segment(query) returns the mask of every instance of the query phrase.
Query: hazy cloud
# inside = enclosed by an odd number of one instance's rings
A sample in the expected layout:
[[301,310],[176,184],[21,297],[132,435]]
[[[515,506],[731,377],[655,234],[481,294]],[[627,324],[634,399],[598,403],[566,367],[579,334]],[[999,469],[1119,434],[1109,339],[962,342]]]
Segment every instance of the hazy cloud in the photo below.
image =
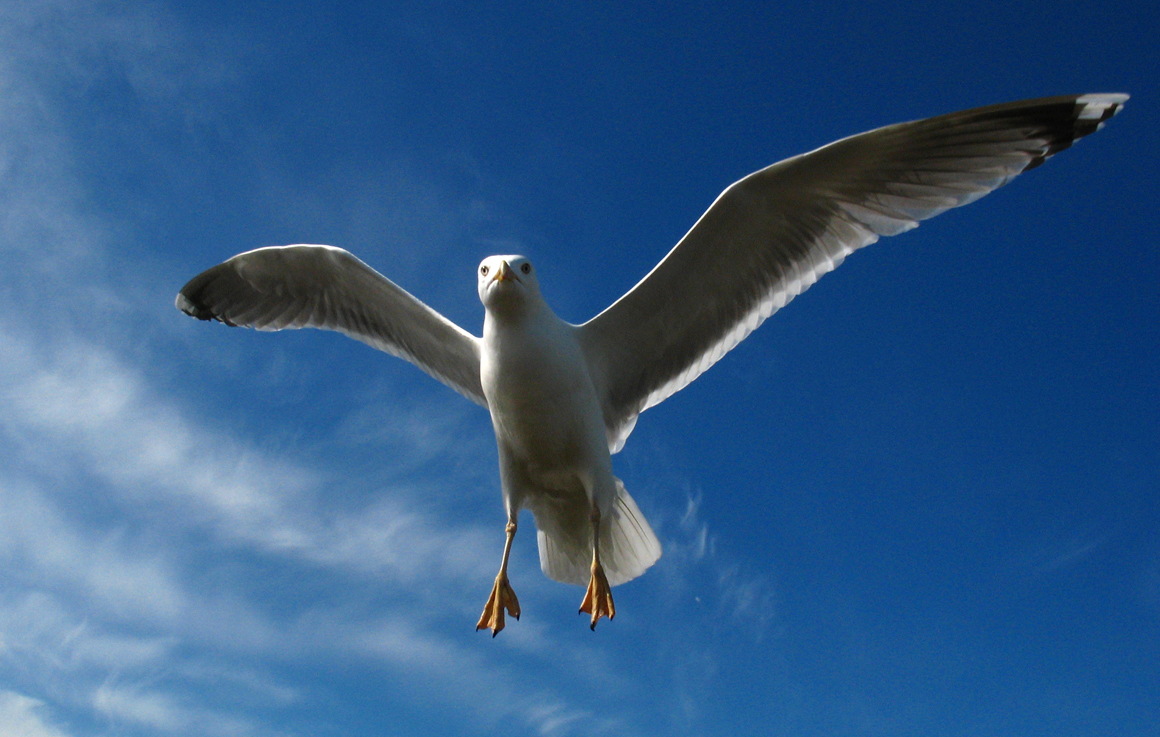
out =
[[67,737],[67,733],[47,722],[44,716],[46,709],[43,702],[11,691],[0,691],[0,734],[16,737]]

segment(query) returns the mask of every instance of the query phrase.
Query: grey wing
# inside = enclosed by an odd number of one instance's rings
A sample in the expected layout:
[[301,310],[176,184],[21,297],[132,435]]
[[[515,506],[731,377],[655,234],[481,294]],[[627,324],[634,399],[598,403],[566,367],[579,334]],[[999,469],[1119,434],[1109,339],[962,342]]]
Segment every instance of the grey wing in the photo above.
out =
[[617,302],[578,329],[602,404],[610,450],[618,452],[634,425],[638,414],[686,386],[774,313],[861,247],[917,226],[919,221],[976,200],[1101,127],[1129,98],[1122,94],[1093,94],[1039,99],[985,107],[887,127],[853,136],[755,172],[728,187],[659,265]]
[[407,360],[475,402],[487,406],[480,383],[478,340],[343,249],[312,244],[257,249],[238,255],[198,275],[184,286],[176,298],[176,308],[201,320],[214,319],[231,326],[245,326],[268,331],[308,327],[335,330],[388,353]]

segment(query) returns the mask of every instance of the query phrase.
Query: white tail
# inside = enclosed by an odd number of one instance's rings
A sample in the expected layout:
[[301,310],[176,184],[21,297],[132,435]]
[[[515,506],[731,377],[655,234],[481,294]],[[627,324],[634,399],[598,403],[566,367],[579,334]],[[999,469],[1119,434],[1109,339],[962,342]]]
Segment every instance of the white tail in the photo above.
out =
[[[601,559],[609,584],[614,587],[640,576],[660,558],[661,546],[649,524],[619,479],[616,479],[617,497],[611,514],[603,520],[600,543]],[[536,517],[538,543],[542,572],[553,580],[585,586],[589,583],[592,551],[590,533],[585,525],[563,525],[545,515]]]

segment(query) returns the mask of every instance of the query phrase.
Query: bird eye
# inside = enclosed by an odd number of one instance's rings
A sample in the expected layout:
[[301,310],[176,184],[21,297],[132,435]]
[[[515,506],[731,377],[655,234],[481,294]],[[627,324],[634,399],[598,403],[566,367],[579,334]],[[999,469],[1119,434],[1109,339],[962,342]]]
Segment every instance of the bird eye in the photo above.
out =
[[526,263],[524,263],[521,267],[521,269],[522,273],[526,274],[530,273],[531,269],[530,264]]
[[485,265],[484,265],[480,267],[480,274],[486,277],[489,271],[489,267]]

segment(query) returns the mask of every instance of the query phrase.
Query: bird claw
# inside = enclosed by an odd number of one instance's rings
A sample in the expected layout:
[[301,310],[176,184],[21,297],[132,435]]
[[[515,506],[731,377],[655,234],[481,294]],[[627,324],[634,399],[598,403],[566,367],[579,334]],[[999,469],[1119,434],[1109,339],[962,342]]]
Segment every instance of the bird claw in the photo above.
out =
[[584,599],[578,613],[587,613],[591,615],[590,629],[594,631],[598,621],[602,617],[606,617],[611,620],[615,615],[615,607],[610,587],[602,567],[595,561],[592,567],[592,576]]
[[477,631],[486,628],[491,628],[493,639],[505,626],[504,610],[518,621],[520,617],[520,608],[518,600],[505,575],[501,574],[497,577],[490,596],[477,625]]

